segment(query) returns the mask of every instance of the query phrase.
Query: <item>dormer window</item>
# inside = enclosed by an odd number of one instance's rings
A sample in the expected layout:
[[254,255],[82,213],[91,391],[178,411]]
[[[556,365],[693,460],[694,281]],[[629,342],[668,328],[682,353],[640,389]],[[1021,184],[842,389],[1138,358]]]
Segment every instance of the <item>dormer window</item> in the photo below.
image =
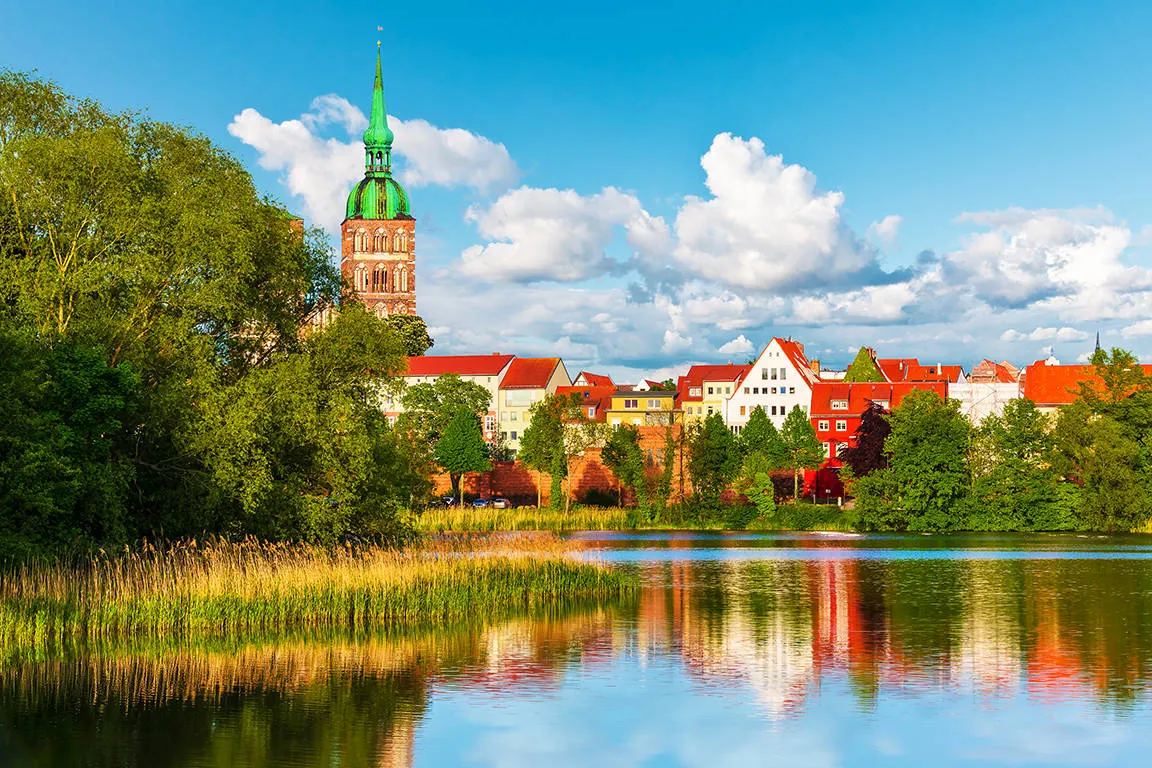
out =
[[848,400],[831,400],[831,408],[834,410],[848,410]]

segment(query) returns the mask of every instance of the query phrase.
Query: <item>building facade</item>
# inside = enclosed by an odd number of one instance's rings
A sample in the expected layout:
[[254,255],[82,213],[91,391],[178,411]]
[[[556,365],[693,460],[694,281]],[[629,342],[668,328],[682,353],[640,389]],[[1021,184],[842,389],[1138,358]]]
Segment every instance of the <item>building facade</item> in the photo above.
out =
[[388,126],[383,91],[380,53],[378,49],[370,122],[363,136],[365,148],[365,176],[350,192],[346,207],[346,217],[341,226],[341,274],[354,290],[354,297],[379,317],[395,314],[416,315],[415,220],[411,215],[407,193],[392,176],[391,153],[394,136]]
[[812,403],[812,387],[821,380],[813,365],[805,356],[803,345],[794,340],[775,337],[766,346],[754,362],[737,382],[730,398],[726,400],[725,422],[737,434],[746,424],[756,406],[761,406],[776,427],[781,428],[788,412],[798,405],[807,414]]
[[530,423],[532,405],[555,393],[558,388],[571,386],[571,381],[561,358],[517,358],[512,361],[499,386],[497,409],[499,413],[499,432],[511,449],[518,451],[523,433]]

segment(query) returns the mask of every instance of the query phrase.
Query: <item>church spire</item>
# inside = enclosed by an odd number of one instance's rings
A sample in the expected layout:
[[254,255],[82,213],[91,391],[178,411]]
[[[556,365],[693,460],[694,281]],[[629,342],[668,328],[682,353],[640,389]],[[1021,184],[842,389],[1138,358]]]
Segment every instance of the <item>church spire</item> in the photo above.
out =
[[1096,334],[1096,339],[1095,348],[1094,352],[1101,352],[1100,337],[1099,330]]
[[363,136],[366,152],[366,171],[386,174],[390,173],[390,156],[394,135],[388,126],[383,89],[380,42],[378,42],[377,60],[372,103],[369,125]]

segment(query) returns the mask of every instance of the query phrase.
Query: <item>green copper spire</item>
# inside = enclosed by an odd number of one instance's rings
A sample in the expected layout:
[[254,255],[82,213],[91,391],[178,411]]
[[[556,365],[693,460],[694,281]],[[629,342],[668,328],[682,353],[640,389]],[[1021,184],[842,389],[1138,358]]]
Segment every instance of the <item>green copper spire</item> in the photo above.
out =
[[390,169],[390,153],[394,135],[388,126],[383,89],[382,76],[381,51],[378,45],[375,79],[369,125],[363,136],[366,149],[366,168],[370,172]]
[[388,219],[410,219],[408,198],[405,191],[392,176],[390,156],[394,135],[388,126],[383,91],[381,53],[379,43],[378,47],[373,96],[369,125],[364,135],[366,171],[365,177],[350,193],[346,208],[346,219],[354,218],[375,220]]

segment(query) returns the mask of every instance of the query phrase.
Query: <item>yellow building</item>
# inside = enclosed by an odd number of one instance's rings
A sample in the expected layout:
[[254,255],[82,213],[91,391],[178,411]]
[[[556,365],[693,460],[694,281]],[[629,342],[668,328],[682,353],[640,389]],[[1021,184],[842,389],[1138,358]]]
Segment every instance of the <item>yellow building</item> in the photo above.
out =
[[606,416],[609,426],[631,425],[636,426],[666,426],[678,421],[675,409],[676,393],[672,391],[650,391],[618,390],[611,396],[611,404]]

